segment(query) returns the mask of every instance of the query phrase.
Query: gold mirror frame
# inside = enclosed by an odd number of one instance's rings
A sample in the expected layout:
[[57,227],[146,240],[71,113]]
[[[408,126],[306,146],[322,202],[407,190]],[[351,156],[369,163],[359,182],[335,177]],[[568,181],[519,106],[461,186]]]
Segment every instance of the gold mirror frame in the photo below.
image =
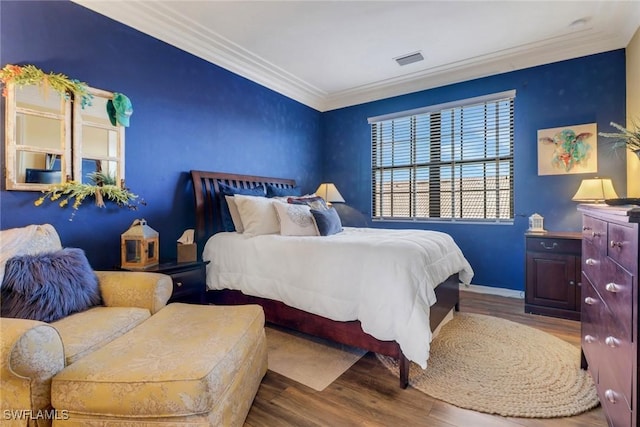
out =
[[92,95],[92,105],[83,107],[79,103],[75,103],[73,114],[73,172],[74,180],[84,183],[91,183],[87,175],[93,172],[100,172],[104,175],[113,178],[113,182],[105,182],[123,188],[125,177],[125,130],[124,126],[112,124],[107,113],[106,105],[109,100],[113,99],[114,94],[108,91],[87,87],[88,93]]
[[99,171],[113,178],[114,184],[123,187],[125,176],[125,130],[123,126],[111,124],[106,109],[106,103],[112,98],[114,93],[94,88],[86,88],[93,97],[91,106],[85,106],[39,84],[20,87],[10,81],[6,86],[5,131],[5,186],[7,190],[32,191],[42,191],[53,185],[70,181],[87,182],[87,173]]
[[[31,85],[20,87],[8,82],[6,89],[5,144],[5,173],[7,190],[38,191],[45,189],[51,184],[64,182],[71,174],[71,101],[55,91],[47,90],[41,85]],[[49,172],[55,172],[53,166],[58,159],[60,172],[54,180]],[[32,171],[32,177],[26,176]]]

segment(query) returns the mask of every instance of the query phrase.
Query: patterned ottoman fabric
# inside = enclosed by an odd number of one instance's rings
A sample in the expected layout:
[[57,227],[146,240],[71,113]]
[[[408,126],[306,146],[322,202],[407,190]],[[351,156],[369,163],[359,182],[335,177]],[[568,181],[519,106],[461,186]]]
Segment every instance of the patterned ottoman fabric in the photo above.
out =
[[[63,342],[66,365],[70,365],[113,340],[139,325],[151,316],[149,310],[136,307],[95,307],[85,311],[71,315],[50,324],[59,332]],[[95,327],[89,329],[86,325],[94,325]]]
[[[105,417],[136,419],[140,421],[170,417],[185,420],[189,417],[215,419],[212,412],[229,410],[221,407],[220,401],[229,398],[229,392],[249,397],[249,404],[242,405],[247,412],[259,384],[266,371],[266,344],[264,330],[264,315],[260,306],[212,306],[181,304],[175,303],[168,306],[127,333],[69,366],[54,377],[52,384],[52,405],[58,410],[67,410],[71,423],[74,417],[95,419]],[[243,378],[248,386],[253,388],[250,393],[238,389],[237,378]],[[255,378],[246,378],[248,371]],[[238,415],[244,421],[245,413]]]

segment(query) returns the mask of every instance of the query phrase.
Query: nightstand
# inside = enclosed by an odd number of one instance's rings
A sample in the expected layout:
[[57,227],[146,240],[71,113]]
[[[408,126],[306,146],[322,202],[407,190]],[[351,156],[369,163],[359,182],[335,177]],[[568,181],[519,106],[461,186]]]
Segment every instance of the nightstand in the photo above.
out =
[[206,290],[206,266],[209,262],[199,261],[189,262],[163,261],[160,264],[136,271],[140,271],[162,273],[171,276],[173,283],[173,293],[168,303],[179,302],[206,304],[205,294]]
[[525,233],[526,248],[525,312],[576,320],[580,320],[581,298],[581,233],[563,232],[548,232],[544,234]]

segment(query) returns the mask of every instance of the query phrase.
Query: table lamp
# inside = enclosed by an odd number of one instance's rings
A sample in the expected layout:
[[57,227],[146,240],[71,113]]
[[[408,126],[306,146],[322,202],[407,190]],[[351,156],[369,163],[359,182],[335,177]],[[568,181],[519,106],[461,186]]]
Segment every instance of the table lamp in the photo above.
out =
[[593,203],[601,203],[608,199],[617,199],[618,196],[613,187],[612,180],[605,178],[599,178],[595,178],[587,179],[583,179],[579,188],[571,200],[575,201]]
[[344,203],[345,201],[336,187],[333,183],[322,183],[315,192],[319,196],[323,198],[329,206],[333,202],[339,202]]

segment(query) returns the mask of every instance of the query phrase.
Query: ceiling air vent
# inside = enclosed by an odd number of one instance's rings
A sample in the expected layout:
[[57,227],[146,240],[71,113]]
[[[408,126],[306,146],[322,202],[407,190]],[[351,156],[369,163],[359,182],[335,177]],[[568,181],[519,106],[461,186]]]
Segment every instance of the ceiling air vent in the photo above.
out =
[[421,52],[415,52],[409,54],[394,58],[397,63],[401,66],[405,66],[406,65],[424,60],[424,58]]

